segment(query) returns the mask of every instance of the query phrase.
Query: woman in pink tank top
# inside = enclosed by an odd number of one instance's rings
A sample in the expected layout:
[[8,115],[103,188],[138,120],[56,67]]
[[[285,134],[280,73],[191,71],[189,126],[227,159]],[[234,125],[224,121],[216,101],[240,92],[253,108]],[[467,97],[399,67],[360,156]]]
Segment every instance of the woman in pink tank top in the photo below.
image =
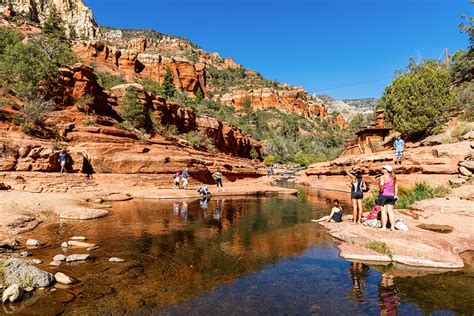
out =
[[395,230],[394,226],[395,224],[394,211],[394,207],[398,193],[398,187],[396,178],[393,169],[390,165],[386,165],[382,167],[383,174],[380,179],[379,188],[381,194],[379,198],[379,203],[382,207],[381,218],[382,230],[387,230],[387,223],[389,220],[391,227],[391,231]]

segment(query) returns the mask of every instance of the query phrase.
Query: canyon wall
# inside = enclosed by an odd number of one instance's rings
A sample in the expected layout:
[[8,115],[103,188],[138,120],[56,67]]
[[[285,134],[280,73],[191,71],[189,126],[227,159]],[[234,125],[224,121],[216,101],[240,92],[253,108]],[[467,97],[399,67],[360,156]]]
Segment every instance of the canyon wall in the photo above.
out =
[[99,33],[99,28],[93,16],[91,9],[86,6],[81,0],[7,0],[9,7],[13,14],[20,14],[28,17],[35,22],[44,23],[53,8],[55,8],[64,21],[66,32],[72,39],[83,39],[88,40],[96,38]]

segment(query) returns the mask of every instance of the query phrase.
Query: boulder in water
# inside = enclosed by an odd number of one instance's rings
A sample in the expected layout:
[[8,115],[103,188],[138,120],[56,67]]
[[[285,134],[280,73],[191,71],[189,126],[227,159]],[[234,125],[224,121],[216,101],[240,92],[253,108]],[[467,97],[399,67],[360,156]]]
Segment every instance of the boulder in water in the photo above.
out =
[[42,242],[38,240],[32,239],[28,239],[26,243],[26,246],[29,247],[38,247],[42,245]]
[[54,256],[53,260],[56,261],[65,261],[67,257],[66,256],[62,254],[57,254],[59,255]]
[[57,282],[63,284],[68,285],[72,283],[73,283],[73,279],[66,275],[66,274],[59,272],[55,274],[55,278]]
[[2,295],[2,302],[5,303],[8,301],[12,303],[21,300],[23,294],[23,290],[21,288],[18,284],[13,284],[4,291]]
[[27,284],[35,288],[40,287],[46,287],[51,285],[55,280],[53,275],[49,272],[43,271],[23,260],[19,259],[12,258],[5,261],[3,265],[4,279],[7,284],[19,284],[26,281],[30,284]]

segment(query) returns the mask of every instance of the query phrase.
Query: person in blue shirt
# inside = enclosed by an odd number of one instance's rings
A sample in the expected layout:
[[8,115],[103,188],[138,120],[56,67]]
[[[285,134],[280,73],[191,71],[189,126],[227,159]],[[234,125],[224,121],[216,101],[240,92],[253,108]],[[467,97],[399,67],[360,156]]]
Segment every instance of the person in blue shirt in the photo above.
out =
[[184,168],[186,169],[182,172],[181,176],[182,184],[182,188],[185,189],[186,189],[188,182],[188,178],[189,174],[188,172],[188,168]]
[[65,172],[67,172],[66,167],[66,166],[68,162],[68,156],[67,152],[64,149],[59,153],[58,158],[58,162],[60,163],[61,171],[60,171],[62,175]]
[[395,164],[400,164],[402,163],[403,155],[403,151],[405,143],[401,137],[400,134],[397,138],[394,143],[395,151],[395,155],[396,161],[395,159]]

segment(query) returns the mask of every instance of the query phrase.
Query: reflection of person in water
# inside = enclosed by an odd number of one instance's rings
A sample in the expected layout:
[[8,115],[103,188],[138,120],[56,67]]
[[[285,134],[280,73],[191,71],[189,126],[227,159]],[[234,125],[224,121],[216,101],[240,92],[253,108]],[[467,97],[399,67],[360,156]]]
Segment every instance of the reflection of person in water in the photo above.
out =
[[215,220],[220,222],[222,218],[222,209],[223,201],[225,200],[218,200],[216,205],[216,209],[214,210],[213,217]]
[[173,207],[173,213],[174,215],[178,215],[180,210],[179,203],[180,202],[174,202]]
[[360,304],[364,302],[364,298],[363,298],[366,286],[366,279],[369,274],[369,267],[361,263],[352,262],[349,270],[352,282],[352,288],[348,294],[353,300],[355,304]]
[[181,213],[181,217],[185,220],[187,220],[188,214],[188,206],[187,202],[184,201],[182,204]]
[[203,197],[200,201],[200,207],[203,209],[207,209],[208,207],[208,201],[207,197]]
[[393,276],[386,273],[382,273],[379,288],[380,303],[381,309],[380,315],[390,315],[390,316],[398,314],[399,296],[398,297],[399,292],[394,284],[393,280]]

